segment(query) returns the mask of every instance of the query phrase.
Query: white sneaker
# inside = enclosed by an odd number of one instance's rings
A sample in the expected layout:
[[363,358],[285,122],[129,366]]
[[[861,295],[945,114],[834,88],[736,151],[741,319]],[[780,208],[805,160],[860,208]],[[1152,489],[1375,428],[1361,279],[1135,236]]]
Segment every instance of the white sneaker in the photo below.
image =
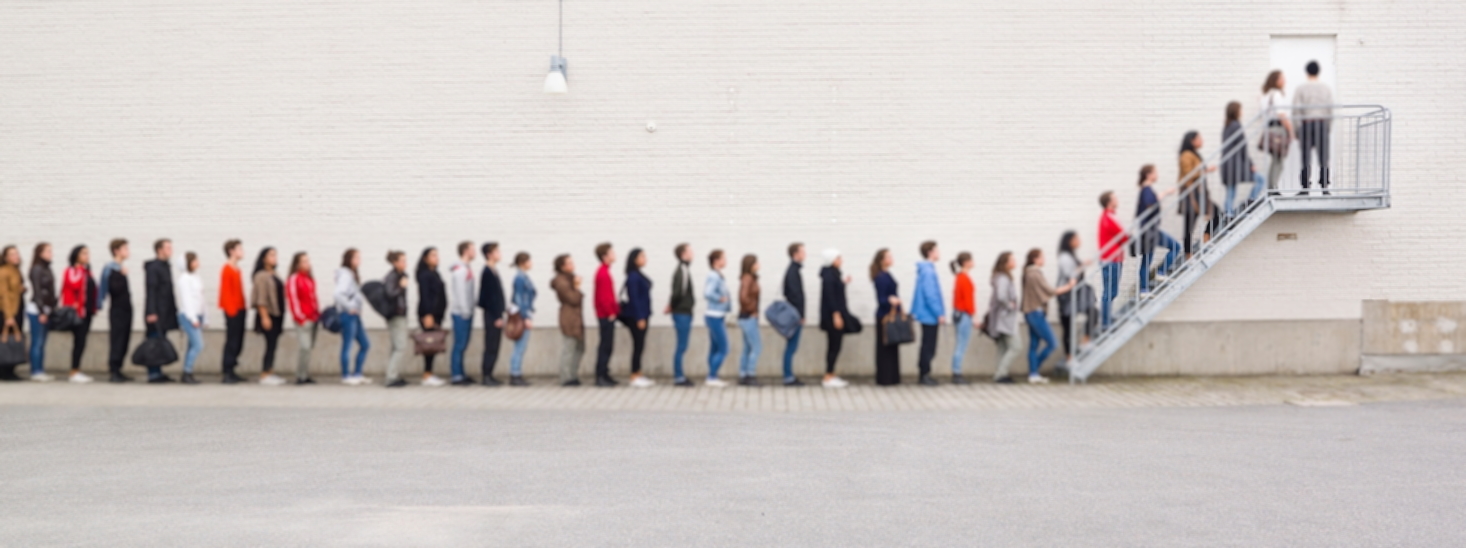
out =
[[29,377],[29,381],[40,382],[49,382],[55,379],[54,377],[43,372],[42,373],[34,374]]
[[361,384],[361,378],[356,376],[349,376],[342,378],[341,382],[345,385],[353,386]]
[[848,382],[838,377],[830,377],[822,381],[822,386],[826,388],[843,388],[848,386]]
[[71,374],[68,380],[71,383],[80,384],[84,384],[93,382],[93,378],[79,371]]
[[722,388],[728,386],[728,384],[720,379],[715,377],[709,377],[705,382],[705,386],[715,388]]
[[262,375],[259,381],[259,385],[272,386],[279,386],[284,384],[287,382],[281,376],[273,374]]
[[1050,382],[1049,379],[1040,375],[1030,375],[1028,378],[1028,382],[1031,384],[1047,384]]
[[655,386],[656,382],[644,376],[638,376],[629,383],[631,387],[640,388],[645,388]]
[[369,385],[373,384],[373,379],[362,375],[356,375],[357,384],[362,385]]
[[440,387],[447,384],[444,380],[434,375],[426,375],[420,384],[425,387]]

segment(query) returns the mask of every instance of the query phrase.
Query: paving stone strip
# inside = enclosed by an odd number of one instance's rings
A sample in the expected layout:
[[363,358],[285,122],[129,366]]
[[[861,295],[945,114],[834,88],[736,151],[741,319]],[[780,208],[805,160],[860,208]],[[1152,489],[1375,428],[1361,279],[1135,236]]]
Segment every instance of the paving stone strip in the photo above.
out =
[[1303,407],[1327,407],[1391,401],[1410,401],[1466,397],[1466,372],[1404,375],[1192,378],[1098,379],[1087,385],[945,385],[933,388],[909,384],[884,388],[860,381],[844,389],[827,389],[814,385],[796,389],[771,384],[757,388],[678,388],[665,383],[651,388],[564,388],[545,378],[526,388],[439,387],[386,390],[379,384],[354,388],[329,382],[307,387],[205,384],[196,386],[129,384],[7,383],[0,386],[0,406],[70,406],[398,408],[510,410],[616,410],[682,412],[755,412],[772,413],[1084,408],[1235,406],[1288,404]]

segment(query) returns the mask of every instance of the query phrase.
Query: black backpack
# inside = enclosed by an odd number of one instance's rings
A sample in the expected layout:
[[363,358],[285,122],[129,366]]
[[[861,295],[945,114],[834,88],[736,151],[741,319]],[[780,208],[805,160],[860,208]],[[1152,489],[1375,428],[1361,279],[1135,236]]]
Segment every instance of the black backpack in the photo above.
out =
[[396,308],[393,302],[387,295],[385,285],[380,281],[371,281],[361,285],[361,292],[369,304],[374,310],[385,318],[392,318]]

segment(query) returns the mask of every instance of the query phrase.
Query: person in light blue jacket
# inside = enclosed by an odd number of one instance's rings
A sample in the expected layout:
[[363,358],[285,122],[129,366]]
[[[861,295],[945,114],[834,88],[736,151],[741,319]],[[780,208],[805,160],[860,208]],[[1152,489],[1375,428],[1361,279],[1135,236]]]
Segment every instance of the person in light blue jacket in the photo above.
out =
[[519,339],[515,341],[510,363],[510,386],[528,386],[522,375],[522,362],[529,343],[534,312],[534,302],[538,293],[527,272],[532,269],[532,258],[528,252],[518,252],[514,260],[517,272],[513,282],[511,301],[512,307],[511,312],[519,314],[524,320],[525,328]]
[[724,387],[728,384],[718,378],[718,371],[727,355],[729,348],[725,317],[731,311],[732,303],[726,283],[721,271],[726,264],[724,253],[721,249],[715,249],[709,255],[710,271],[705,284],[705,299],[707,303],[705,314],[705,321],[710,339],[710,345],[708,362],[709,370],[705,386],[717,388]]
[[936,350],[940,324],[945,322],[945,307],[935,263],[941,258],[936,241],[925,241],[920,246],[920,251],[924,260],[918,262],[916,266],[917,277],[913,297],[911,315],[922,327],[918,364],[920,377],[918,383],[925,386],[934,386],[939,383],[931,377],[931,363]]

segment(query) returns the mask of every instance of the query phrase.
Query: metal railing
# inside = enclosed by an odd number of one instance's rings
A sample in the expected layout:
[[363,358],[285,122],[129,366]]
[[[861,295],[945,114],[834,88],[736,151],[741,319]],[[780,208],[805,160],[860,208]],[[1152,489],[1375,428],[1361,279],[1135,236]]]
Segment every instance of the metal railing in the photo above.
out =
[[[1389,206],[1391,111],[1379,105],[1332,105],[1307,111],[1263,111],[1221,140],[1197,167],[1177,180],[1195,182],[1165,198],[1144,219],[1137,217],[1121,235],[1099,247],[1122,246],[1125,259],[1120,268],[1110,267],[1111,280],[1106,280],[1101,260],[1081,269],[1081,284],[1088,284],[1099,301],[1092,305],[1079,299],[1067,299],[1070,308],[1059,312],[1069,317],[1068,341],[1075,352],[1065,363],[1072,382],[1081,382],[1205,272],[1277,210],[1350,211]],[[1107,298],[1112,310],[1109,318],[1102,318]],[[1156,182],[1156,192],[1176,185]],[[1085,326],[1097,326],[1091,334]]]

